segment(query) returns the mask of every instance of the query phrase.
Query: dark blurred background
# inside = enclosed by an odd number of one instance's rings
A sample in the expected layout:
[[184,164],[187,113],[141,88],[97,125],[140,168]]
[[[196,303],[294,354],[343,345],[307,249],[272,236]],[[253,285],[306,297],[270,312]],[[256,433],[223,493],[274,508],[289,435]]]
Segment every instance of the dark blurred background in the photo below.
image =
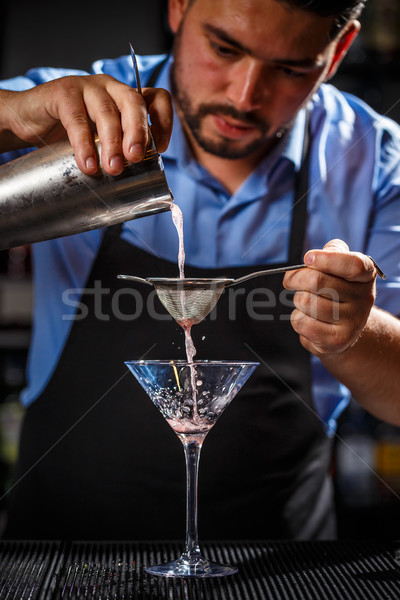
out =
[[6,2],[7,6],[2,9],[1,25],[0,74],[2,79],[21,74],[31,67],[45,66],[78,68],[88,70],[93,61],[100,58],[113,58],[128,53],[128,42],[132,43],[136,52],[146,54],[162,52],[169,48],[170,38],[167,22],[167,0],[122,1],[105,3],[104,0],[97,2],[70,0],[64,4],[59,4],[50,0],[35,2],[21,0],[17,2]]
[[[113,58],[127,53],[130,40],[138,54],[166,52],[170,47],[171,38],[167,23],[167,0],[147,0],[110,4],[72,0],[62,5],[49,0],[38,2],[20,0],[16,2],[7,1],[0,11],[0,79],[21,75],[30,68],[40,66],[69,67],[88,70],[92,62],[99,58]],[[400,539],[400,429],[379,422],[368,415],[354,402],[340,422],[332,470],[336,487],[340,537],[347,538]],[[30,335],[32,292],[29,246],[0,252],[0,532],[11,468],[15,460],[22,411],[18,402],[19,393],[24,384],[24,371]],[[362,18],[362,31],[333,82],[339,88],[357,95],[378,111],[389,116],[400,123],[400,0],[370,0]]]

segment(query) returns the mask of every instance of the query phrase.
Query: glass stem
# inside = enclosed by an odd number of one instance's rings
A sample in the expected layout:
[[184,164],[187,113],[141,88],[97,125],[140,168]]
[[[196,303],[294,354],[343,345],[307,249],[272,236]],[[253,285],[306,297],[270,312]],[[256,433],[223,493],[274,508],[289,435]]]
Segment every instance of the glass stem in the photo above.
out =
[[198,543],[198,527],[197,523],[198,505],[198,470],[200,454],[203,441],[193,440],[184,441],[184,446],[186,465],[186,531],[185,554],[190,558],[200,556],[200,551]]

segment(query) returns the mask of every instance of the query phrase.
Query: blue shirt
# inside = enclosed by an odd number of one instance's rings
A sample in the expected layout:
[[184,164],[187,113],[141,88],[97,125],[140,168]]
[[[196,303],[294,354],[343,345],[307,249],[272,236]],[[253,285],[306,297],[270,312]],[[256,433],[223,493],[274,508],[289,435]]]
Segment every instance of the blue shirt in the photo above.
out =
[[[397,315],[400,311],[400,127],[389,119],[379,115],[357,98],[341,93],[330,85],[324,84],[310,101],[312,142],[308,206],[308,222],[304,250],[321,247],[333,237],[347,241],[350,249],[372,255],[387,275],[387,281],[378,280],[377,305]],[[294,178],[300,166],[304,129],[304,111],[300,111],[290,131],[232,196],[193,158],[176,115],[170,144],[163,158],[167,178],[176,202],[183,210],[186,263],[199,267],[262,266],[287,260]],[[35,291],[33,334],[28,367],[28,384],[22,395],[23,404],[29,405],[44,389],[57,363],[75,315],[84,318],[84,308],[79,303],[79,297],[99,247],[103,230],[95,231],[36,244],[33,248]],[[132,244],[159,257],[177,262],[178,237],[169,212],[124,223],[122,237]],[[313,395],[316,408],[329,434],[334,432],[337,417],[350,400],[349,391],[329,374],[316,357],[312,357]],[[29,71],[26,76],[2,82],[0,87],[17,90],[27,89],[45,81],[69,74],[85,74],[81,71],[42,68]],[[135,85],[130,56],[111,60],[99,60],[92,65],[92,73],[106,73],[131,85]],[[163,57],[139,57],[141,75],[144,85],[153,68]],[[169,61],[158,76],[157,87],[169,88]],[[3,162],[15,157],[22,152],[0,155]]]

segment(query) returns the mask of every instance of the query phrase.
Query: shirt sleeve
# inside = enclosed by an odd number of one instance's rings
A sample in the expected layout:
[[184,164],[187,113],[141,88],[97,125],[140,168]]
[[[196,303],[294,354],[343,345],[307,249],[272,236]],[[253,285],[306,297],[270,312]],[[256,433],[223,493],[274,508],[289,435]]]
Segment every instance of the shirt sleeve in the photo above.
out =
[[30,69],[24,76],[20,76],[2,81],[0,83],[0,89],[4,89],[16,91],[21,91],[29,89],[46,82],[66,76],[75,75],[88,75],[86,71],[74,69],[68,69],[44,67]]
[[369,236],[366,253],[371,255],[386,274],[387,279],[384,281],[378,277],[376,304],[395,315],[400,317],[400,127],[387,119],[381,118],[380,122],[382,126],[378,132],[377,139],[377,157],[375,169],[373,186],[375,191],[375,200],[371,216]]

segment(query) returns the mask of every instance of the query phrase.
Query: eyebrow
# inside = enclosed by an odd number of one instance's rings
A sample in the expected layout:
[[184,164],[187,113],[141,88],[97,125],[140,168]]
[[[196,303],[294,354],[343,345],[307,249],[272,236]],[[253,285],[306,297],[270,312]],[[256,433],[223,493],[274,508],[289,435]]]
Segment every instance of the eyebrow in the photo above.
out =
[[[233,38],[222,29],[210,24],[204,24],[203,27],[207,32],[217,37],[221,40],[238,49],[250,55],[254,55],[254,52],[248,47],[239,42]],[[294,59],[283,57],[281,58],[275,58],[270,61],[274,64],[292,66],[302,68],[310,68],[323,67],[326,65],[326,61],[317,61],[311,58]]]

